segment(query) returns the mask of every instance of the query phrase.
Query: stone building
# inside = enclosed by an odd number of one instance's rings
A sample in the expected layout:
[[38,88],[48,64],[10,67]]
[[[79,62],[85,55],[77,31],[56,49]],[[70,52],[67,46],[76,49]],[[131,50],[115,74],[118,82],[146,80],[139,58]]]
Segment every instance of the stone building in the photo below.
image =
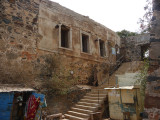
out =
[[[111,65],[115,64],[116,56],[112,52],[116,45],[120,46],[120,39],[117,34],[109,29],[87,17],[74,12],[56,3],[49,1],[44,0],[40,1],[36,0],[5,0],[1,2],[1,12],[0,26],[1,30],[0,37],[1,41],[0,48],[0,58],[1,62],[0,66],[1,74],[1,83],[11,83],[18,82],[18,79],[26,82],[26,84],[28,80],[30,84],[39,80],[44,80],[49,79],[54,71],[51,67],[51,63],[55,64],[53,57],[57,56],[56,57],[61,66],[64,66],[63,69],[74,76],[78,76],[79,78],[78,83],[83,84],[88,83],[88,80],[91,75],[91,71],[95,66],[99,67],[98,71],[101,72],[106,69]],[[102,74],[98,76],[100,80],[99,84],[107,77]],[[107,68],[105,68],[103,64],[106,64]],[[103,68],[102,70],[101,65]]]
[[116,60],[117,48],[120,48],[120,38],[116,33],[86,16],[81,15],[70,10],[56,3],[46,0],[0,0],[0,62],[0,84],[22,84],[26,86],[31,87],[40,91],[51,91],[56,90],[63,87],[67,87],[71,85],[80,84],[86,84],[99,85],[108,80],[109,69],[116,64]]
[[149,46],[150,34],[139,34],[141,35],[132,36],[124,38],[121,39],[121,54],[123,54],[125,58],[126,61],[139,61],[143,60],[143,59],[145,56],[145,54],[149,48]]
[[67,69],[71,66],[75,66],[80,70],[75,69],[72,67],[69,69],[77,76],[81,76],[82,78],[81,84],[86,84],[88,80],[90,74],[88,70],[89,69],[97,64],[98,69],[99,73],[98,76],[99,82],[98,84],[101,84],[106,77],[106,73],[104,74],[103,74],[99,72],[103,72],[102,69],[108,69],[103,66],[104,68],[101,67],[102,64],[109,64],[108,68],[111,64],[115,64],[116,59],[116,55],[112,55],[112,48],[115,48],[116,45],[120,46],[120,39],[114,32],[100,24],[90,19],[88,18],[90,17],[80,15],[59,5],[55,3],[51,3],[49,4],[45,2],[40,3],[39,16],[39,26],[38,24],[39,34],[43,37],[40,42],[39,41],[38,48],[39,50],[53,53],[57,53],[61,55],[61,56],[65,58],[65,62],[63,59],[63,62],[64,66],[67,66],[66,70]]

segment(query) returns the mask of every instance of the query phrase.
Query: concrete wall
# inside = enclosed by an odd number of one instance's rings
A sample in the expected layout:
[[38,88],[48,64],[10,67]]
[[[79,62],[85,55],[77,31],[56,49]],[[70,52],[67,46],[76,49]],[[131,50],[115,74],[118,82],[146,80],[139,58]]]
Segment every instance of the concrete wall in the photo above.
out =
[[139,74],[138,72],[134,73],[126,73],[122,75],[116,75],[117,81],[118,82],[116,82],[119,87],[126,86],[134,86],[136,84],[137,78]]

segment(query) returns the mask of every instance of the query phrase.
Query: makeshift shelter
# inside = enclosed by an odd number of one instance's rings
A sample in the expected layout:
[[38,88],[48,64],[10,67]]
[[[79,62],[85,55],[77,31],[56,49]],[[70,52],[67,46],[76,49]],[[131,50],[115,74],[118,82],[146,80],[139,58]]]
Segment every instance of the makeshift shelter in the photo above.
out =
[[[8,85],[4,84],[6,85],[0,85],[0,119],[3,120],[23,120],[25,118],[29,117],[29,109],[31,112],[30,107],[37,105],[36,106],[35,110],[34,108],[35,115],[31,117],[41,117],[41,108],[38,107],[41,107],[41,103],[45,102],[45,96],[42,94],[37,94],[34,89],[31,88],[27,88],[23,86],[19,85]],[[37,103],[36,104],[33,100],[37,101]],[[35,99],[31,99],[31,97],[33,98]],[[39,114],[37,113],[38,111],[39,113]]]
[[123,120],[140,120],[140,112],[142,112],[142,103],[141,98],[140,91],[139,87],[131,86],[122,86],[124,87],[112,88],[105,88],[108,92],[109,109],[110,118],[112,119]]

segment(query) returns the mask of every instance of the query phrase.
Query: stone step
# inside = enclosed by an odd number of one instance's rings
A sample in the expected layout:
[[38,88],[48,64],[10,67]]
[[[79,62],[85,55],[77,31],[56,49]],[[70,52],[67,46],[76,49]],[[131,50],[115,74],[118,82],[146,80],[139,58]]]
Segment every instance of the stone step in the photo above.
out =
[[106,97],[108,95],[104,94],[99,94],[99,96],[97,92],[97,94],[91,93],[87,93],[86,96],[96,97],[100,96],[98,97]]
[[88,118],[89,116],[89,114],[86,114],[78,112],[72,111],[68,111],[68,114],[71,115],[83,118]]
[[103,88],[96,88],[95,90],[95,88],[90,91],[107,91]]
[[76,107],[72,107],[71,110],[77,112],[84,113],[85,114],[89,114],[93,112],[94,111],[82,109]]
[[78,108],[88,110],[95,111],[98,107],[87,106],[81,105],[76,104],[75,107]]
[[83,118],[75,116],[70,115],[68,114],[64,114],[65,118],[66,118],[70,120],[88,120],[88,118]]
[[98,87],[92,88],[92,90],[102,90],[104,89],[100,86]]
[[93,91],[92,89],[90,93],[95,94],[107,94],[107,91],[105,89],[101,90],[99,90],[93,89]]
[[101,89],[108,88],[110,86],[108,85],[110,84],[101,86]]
[[100,97],[96,96],[98,97],[85,96],[84,95],[84,99],[88,99],[95,100],[102,100],[106,97]]
[[77,104],[79,105],[83,105],[95,107],[99,107],[99,104],[95,103],[82,102],[78,102]]
[[93,103],[100,104],[104,101],[100,99],[99,102],[97,98],[97,100],[85,99],[81,99],[80,102],[84,102]]

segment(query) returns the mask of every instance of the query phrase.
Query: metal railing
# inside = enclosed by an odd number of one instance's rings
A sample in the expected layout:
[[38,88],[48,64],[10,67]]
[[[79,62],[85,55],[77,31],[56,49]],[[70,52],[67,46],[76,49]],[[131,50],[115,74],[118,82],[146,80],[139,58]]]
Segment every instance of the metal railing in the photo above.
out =
[[124,56],[121,56],[116,62],[116,64],[113,69],[110,70],[109,75],[110,76],[117,70],[124,61]]

